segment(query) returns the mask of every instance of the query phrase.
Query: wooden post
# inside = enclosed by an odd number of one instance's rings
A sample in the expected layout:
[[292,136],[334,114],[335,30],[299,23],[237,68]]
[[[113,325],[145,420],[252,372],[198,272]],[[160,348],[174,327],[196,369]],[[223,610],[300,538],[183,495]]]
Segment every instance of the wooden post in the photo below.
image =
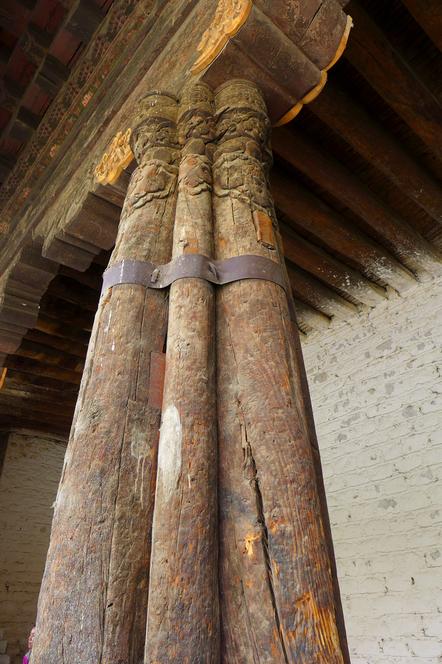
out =
[[[336,623],[331,568],[324,528],[303,396],[299,388],[302,383],[301,358],[294,343],[287,297],[281,287],[270,282],[246,280],[223,286],[216,294],[217,331],[220,531],[220,607],[222,618],[222,661],[230,664],[256,661],[272,663],[297,661],[301,664],[342,664],[343,660]],[[218,147],[214,157],[214,202],[216,259],[244,254],[256,254],[282,262],[267,179],[269,122],[265,105],[257,88],[247,81],[232,81],[217,90],[216,101]]]
[[[158,473],[155,503],[148,609],[145,664],[193,663],[218,664],[219,654],[217,515],[217,461],[214,339],[214,288],[208,281],[196,278],[185,278],[173,283],[170,290],[170,300],[165,383],[158,461]],[[212,94],[206,84],[200,83],[187,88],[182,96],[179,114],[179,136],[183,149],[179,172],[179,188],[173,242],[173,258],[193,252],[211,257],[213,252],[211,164],[206,146],[214,137],[214,124],[212,110]]]
[[[133,285],[116,285],[103,294],[96,316],[56,504],[48,557],[39,602],[36,640],[32,656],[33,664],[64,662],[71,664],[140,664],[144,652],[151,528],[161,403],[150,387],[158,377],[154,375],[155,357],[163,351],[167,317],[167,293]],[[132,175],[121,218],[116,245],[110,264],[126,259],[163,263],[170,260],[176,193],[178,147],[176,143],[177,102],[168,95],[151,94],[140,102],[141,123],[133,132],[132,147],[139,165]]]

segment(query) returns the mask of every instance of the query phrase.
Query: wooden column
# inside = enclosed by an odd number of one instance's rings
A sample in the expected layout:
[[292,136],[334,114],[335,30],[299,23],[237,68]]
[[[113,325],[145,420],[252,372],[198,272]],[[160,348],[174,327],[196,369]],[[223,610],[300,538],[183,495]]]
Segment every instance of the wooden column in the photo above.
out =
[[[217,291],[217,326],[220,538],[220,607],[222,618],[222,661],[229,664],[259,661],[268,663],[295,662],[302,664],[341,664],[343,660],[336,623],[331,567],[321,514],[321,507],[308,428],[308,416],[300,387],[303,383],[301,358],[294,343],[287,297],[282,288],[270,282],[246,280],[224,286]],[[218,147],[214,157],[214,211],[216,258],[221,259],[244,254],[257,254],[282,263],[267,178],[269,123],[264,102],[256,86],[244,81],[232,81],[217,90],[216,101]]]
[[[214,338],[214,288],[209,282],[196,278],[185,278],[173,283],[170,289],[170,300],[165,383],[158,461],[158,471],[152,544],[152,557],[148,609],[145,664],[193,663],[218,664],[219,656],[217,513],[217,460]],[[211,163],[208,146],[214,135],[211,90],[201,82],[188,88],[182,94],[179,115],[179,136],[183,149],[179,172],[179,188],[173,242],[173,258],[193,253],[211,257],[213,253]]]
[[[56,504],[48,557],[39,601],[36,642],[32,654],[33,664],[122,664],[138,664],[143,660],[147,603],[151,529],[161,402],[152,387],[157,377],[154,370],[157,357],[163,350],[167,317],[167,292],[127,284],[114,286],[102,296],[96,316]],[[176,143],[176,101],[167,95],[151,94],[140,102],[141,123],[132,133],[132,147],[139,165],[132,176],[121,217],[116,245],[110,263],[114,264],[124,259],[147,260],[160,264],[170,260],[176,193],[178,147]]]

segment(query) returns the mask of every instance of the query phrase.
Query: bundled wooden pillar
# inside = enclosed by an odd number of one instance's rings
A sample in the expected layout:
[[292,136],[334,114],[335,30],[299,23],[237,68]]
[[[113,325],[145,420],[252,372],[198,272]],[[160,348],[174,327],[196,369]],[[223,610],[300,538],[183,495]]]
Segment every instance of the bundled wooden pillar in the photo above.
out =
[[[154,380],[155,354],[163,351],[167,319],[167,292],[147,289],[141,285],[120,284],[104,292],[97,312],[56,504],[48,557],[39,603],[36,641],[32,655],[33,664],[122,664],[138,664],[143,659],[147,602],[151,528],[161,405],[149,387]],[[132,147],[138,163],[130,182],[111,265],[126,259],[163,263],[170,260],[177,182],[176,101],[167,95],[151,94],[142,100],[140,106],[141,123],[133,132]]]
[[[132,145],[138,164],[130,182],[111,263],[114,267],[97,312],[57,500],[47,564],[40,597],[33,664],[170,664],[245,664],[260,663],[343,664],[334,601],[330,554],[323,518],[326,514],[311,441],[311,416],[300,348],[283,285],[283,255],[268,183],[270,125],[262,95],[253,83],[234,80],[218,89],[214,103],[208,86],[200,82],[184,89],[180,104],[168,94],[152,93],[140,101],[141,124],[134,129]],[[167,326],[167,358],[161,429],[158,445],[161,401],[155,388],[157,359],[164,347]],[[260,262],[279,268],[265,271],[267,280],[247,278]],[[169,262],[172,254],[174,265],[149,272],[150,281],[134,275]],[[222,267],[194,256],[212,257],[214,252]],[[215,324],[218,373],[215,387]],[[253,260],[227,261],[246,255],[256,256]],[[190,270],[177,276],[177,265]],[[215,288],[208,279],[224,284]]]
[[[183,278],[171,284],[165,384],[158,462],[158,477],[155,504],[145,660],[145,664],[193,663],[218,664],[219,657],[217,514],[217,463],[214,330],[214,288],[209,282],[198,278]],[[173,242],[173,258],[188,254],[201,254],[211,258],[213,250],[211,166],[207,146],[213,138],[212,94],[206,84],[200,83],[186,89],[182,95],[179,113],[179,136],[183,149],[179,172],[179,188]]]
[[[302,664],[339,664],[343,663],[334,608],[332,577],[310,444],[303,396],[300,392],[301,359],[293,344],[293,329],[286,295],[281,287],[268,281],[244,280],[221,287],[217,293],[218,423],[219,431],[220,573],[222,661],[231,664],[257,661],[270,663],[295,662]],[[216,259],[223,259],[245,254],[257,254],[281,263],[267,179],[269,123],[264,102],[256,86],[245,81],[233,81],[218,89],[216,100],[218,146],[214,158],[214,202]]]

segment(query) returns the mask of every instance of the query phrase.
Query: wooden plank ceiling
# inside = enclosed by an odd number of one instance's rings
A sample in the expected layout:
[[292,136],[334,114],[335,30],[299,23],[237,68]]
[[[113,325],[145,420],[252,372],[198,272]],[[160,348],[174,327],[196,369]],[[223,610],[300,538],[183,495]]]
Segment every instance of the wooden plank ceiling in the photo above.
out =
[[[285,251],[302,333],[327,329],[332,318],[347,319],[362,309],[375,306],[395,291],[402,293],[424,275],[441,271],[442,232],[442,194],[441,190],[442,118],[442,4],[437,0],[424,3],[414,0],[361,0],[349,2],[346,9],[355,22],[346,54],[331,71],[326,88],[291,124],[274,130],[273,141],[275,161],[271,182],[282,230]],[[62,266],[43,299],[37,326],[26,334],[19,349],[6,359],[7,375],[0,393],[0,427],[29,427],[66,434],[69,430],[104,268],[109,254],[101,253],[84,273]],[[58,2],[54,0],[9,0],[0,35],[4,95],[0,105],[0,161],[5,175],[48,108],[57,85],[62,85],[81,48],[91,38],[89,16],[99,21],[108,4],[87,0]],[[116,188],[102,186],[94,195],[114,204],[116,227],[129,172],[125,173]],[[50,71],[53,88],[45,82]]]

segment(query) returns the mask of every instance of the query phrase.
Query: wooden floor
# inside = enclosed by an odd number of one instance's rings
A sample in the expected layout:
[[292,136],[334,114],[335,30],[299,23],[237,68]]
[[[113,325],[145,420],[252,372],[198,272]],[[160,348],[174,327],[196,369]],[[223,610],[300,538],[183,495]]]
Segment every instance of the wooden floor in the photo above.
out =
[[[402,293],[423,276],[441,271],[442,225],[441,155],[442,148],[442,6],[438,0],[428,0],[424,13],[418,0],[358,0],[345,6],[355,23],[345,55],[330,72],[326,89],[287,126],[273,130],[274,166],[271,179],[301,331],[307,335],[314,330],[326,330],[332,318],[346,319],[383,301],[393,290]],[[0,393],[0,426],[27,426],[65,434],[69,429],[107,255],[102,252],[85,273],[62,267],[44,295],[36,328],[27,333],[18,351],[6,358],[7,375]],[[0,158],[4,178],[34,129],[19,132],[17,127],[25,109],[33,114],[34,124],[38,125],[37,108],[24,95],[16,99],[13,114],[10,95],[0,101],[0,119],[3,124],[0,146]],[[23,35],[27,26],[15,24],[3,29],[0,38],[4,55],[8,43],[9,54],[2,71],[8,88],[14,80],[14,42],[10,37],[14,30]],[[112,202],[115,209],[115,233],[130,169],[121,179],[118,188],[102,187],[95,195]],[[40,80],[37,75],[31,81],[36,91]]]

